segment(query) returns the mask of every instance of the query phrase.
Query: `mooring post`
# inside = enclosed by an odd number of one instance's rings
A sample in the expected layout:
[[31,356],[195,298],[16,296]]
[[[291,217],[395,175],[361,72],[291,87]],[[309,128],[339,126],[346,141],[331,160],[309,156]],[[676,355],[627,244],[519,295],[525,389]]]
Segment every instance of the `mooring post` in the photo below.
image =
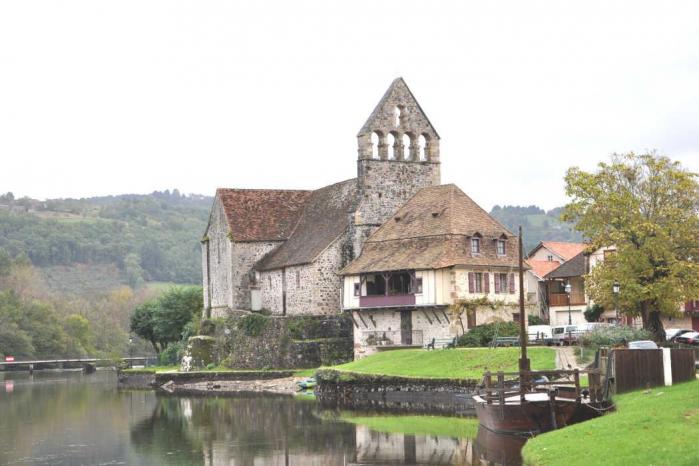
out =
[[492,403],[491,396],[491,389],[490,391],[491,383],[491,375],[490,371],[486,371],[484,375],[485,392],[487,405]]
[[498,385],[498,395],[500,404],[502,407],[505,403],[505,393],[504,374],[502,371],[498,371],[497,375]]
[[576,402],[580,403],[579,402],[581,401],[580,388],[580,382],[579,369],[575,368],[577,369],[574,369],[574,380],[575,384]]

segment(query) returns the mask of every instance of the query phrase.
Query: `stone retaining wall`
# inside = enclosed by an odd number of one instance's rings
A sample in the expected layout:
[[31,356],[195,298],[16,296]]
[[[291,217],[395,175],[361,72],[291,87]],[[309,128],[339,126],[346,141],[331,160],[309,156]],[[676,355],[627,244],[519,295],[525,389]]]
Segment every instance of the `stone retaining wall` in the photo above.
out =
[[443,379],[400,377],[379,375],[360,374],[329,369],[318,370],[316,376],[318,383],[316,390],[317,397],[324,407],[333,407],[357,409],[380,409],[386,411],[404,411],[408,409],[412,412],[473,414],[474,406],[472,396],[477,393],[479,381],[468,379]]
[[353,357],[352,325],[351,320],[344,316],[266,316],[259,314],[238,313],[217,322],[216,331],[215,360],[224,366],[237,369],[259,369],[314,368],[323,365],[333,365],[351,361]]
[[167,372],[157,373],[154,371],[146,369],[134,371],[132,370],[126,371],[122,371],[118,373],[118,388],[125,389],[152,389],[160,387],[169,382],[176,384],[189,384],[198,382],[219,381],[236,381],[267,380],[285,378],[293,376],[293,371],[242,371],[220,372],[197,371],[193,372]]

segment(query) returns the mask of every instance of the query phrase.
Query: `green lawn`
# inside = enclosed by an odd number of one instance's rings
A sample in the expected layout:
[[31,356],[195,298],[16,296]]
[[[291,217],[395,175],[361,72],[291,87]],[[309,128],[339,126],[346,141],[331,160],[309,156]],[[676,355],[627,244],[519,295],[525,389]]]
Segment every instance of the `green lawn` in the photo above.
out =
[[[426,351],[422,349],[397,350],[380,352],[374,355],[356,361],[332,367],[333,369],[358,373],[412,377],[481,379],[485,370],[513,372],[518,370],[519,348],[459,348],[455,349]],[[529,349],[532,370],[550,370],[555,369],[555,351],[550,348],[538,347]]]
[[397,433],[464,438],[475,438],[478,430],[478,420],[474,418],[462,418],[442,416],[421,416],[415,415],[393,416],[357,416],[350,412],[343,412],[340,417],[341,420],[355,424],[362,425],[379,432]]
[[670,387],[661,387],[646,391],[638,391],[616,396],[617,412],[540,436],[528,441],[523,451],[525,464],[538,466],[575,465],[699,465],[699,380]]

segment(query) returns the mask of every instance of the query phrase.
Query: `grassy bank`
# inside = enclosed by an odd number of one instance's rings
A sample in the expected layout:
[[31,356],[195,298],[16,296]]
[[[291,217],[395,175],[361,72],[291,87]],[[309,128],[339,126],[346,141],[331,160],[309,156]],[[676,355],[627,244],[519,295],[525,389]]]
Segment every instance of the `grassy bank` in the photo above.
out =
[[670,387],[661,387],[646,391],[640,391],[619,395],[615,399],[617,412],[594,420],[582,423],[540,436],[528,441],[523,451],[525,464],[540,466],[605,464],[610,465],[689,465],[699,464],[699,445],[696,440],[699,436],[699,380]]
[[[338,370],[359,373],[411,377],[440,378],[480,379],[486,369],[492,372],[499,371],[512,372],[518,369],[519,348],[459,348],[455,349],[426,351],[422,349],[397,350],[381,352],[359,360],[332,367]],[[543,370],[551,370],[555,368],[555,351],[550,348],[539,347],[528,350],[532,369]]]
[[365,426],[377,432],[399,433],[417,435],[425,435],[462,438],[475,438],[478,430],[478,420],[474,418],[462,418],[442,416],[413,416],[409,415],[401,416],[359,416],[349,412],[343,412],[339,419],[355,424]]

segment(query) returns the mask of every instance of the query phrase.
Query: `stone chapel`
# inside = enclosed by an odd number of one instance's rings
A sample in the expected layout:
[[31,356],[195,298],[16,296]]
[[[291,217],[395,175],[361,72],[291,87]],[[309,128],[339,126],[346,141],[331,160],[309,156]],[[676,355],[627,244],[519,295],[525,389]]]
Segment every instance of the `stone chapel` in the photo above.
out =
[[247,189],[217,188],[208,224],[202,240],[202,255],[204,306],[208,317],[219,317],[236,310],[267,311],[275,315],[318,315],[339,313],[342,308],[343,278],[337,273],[359,256],[366,239],[422,188],[440,185],[439,136],[403,79],[398,77],[392,83],[357,135],[358,145],[357,173],[355,178],[314,190]]

